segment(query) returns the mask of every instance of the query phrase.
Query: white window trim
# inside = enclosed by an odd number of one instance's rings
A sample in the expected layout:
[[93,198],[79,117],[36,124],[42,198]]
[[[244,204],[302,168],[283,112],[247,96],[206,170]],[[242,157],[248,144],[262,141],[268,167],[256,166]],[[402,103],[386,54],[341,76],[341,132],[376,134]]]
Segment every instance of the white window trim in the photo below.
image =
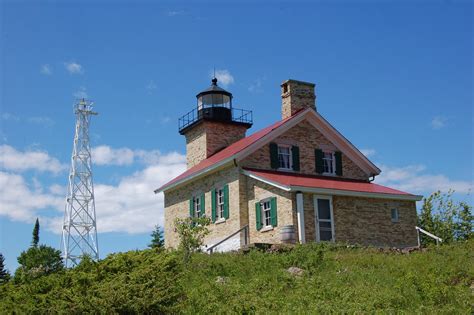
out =
[[331,241],[334,242],[336,239],[336,234],[334,225],[333,204],[332,200],[332,196],[322,195],[313,195],[313,199],[315,215],[316,236],[316,242],[320,242],[319,220],[318,215],[318,205],[317,200],[320,199],[324,199],[329,200],[330,209],[331,223],[332,237]]
[[[270,224],[271,225],[265,225],[264,209],[263,205],[265,202],[269,202],[270,204],[270,216],[271,214],[271,200],[273,197],[274,196],[270,197],[269,197],[262,199],[259,201],[260,205],[260,218],[262,225],[262,229],[261,227],[260,232],[266,232],[274,229],[274,226]],[[271,218],[270,221],[271,223]]]
[[287,168],[279,167],[278,170],[289,171],[293,171],[293,160],[292,145],[281,143],[277,143],[277,151],[278,161],[279,159],[279,154],[280,156],[279,149],[281,147],[288,148],[289,150],[289,168]]
[[[203,217],[202,200],[201,195],[197,195],[193,197],[193,206],[194,218],[198,218]],[[200,210],[199,212],[200,216],[198,216],[197,209],[197,204],[196,200],[199,200],[199,204]]]
[[[399,210],[397,207],[391,207],[390,210],[391,222],[396,223],[398,223],[400,221]],[[396,214],[396,218],[395,219],[392,215],[392,211],[395,210]]]
[[335,155],[335,151],[323,150],[323,169],[324,171],[325,166],[325,162],[324,154],[326,154],[328,153],[332,155],[332,167],[333,173],[327,172],[323,172],[322,175],[335,176],[336,176],[336,168]]
[[[271,224],[271,210],[272,212],[271,205],[271,199],[273,198],[269,197],[271,198],[267,198],[260,201],[260,205],[261,213],[260,213],[262,225],[262,229],[270,228],[274,228],[273,227]],[[265,223],[266,223],[264,212],[265,213],[264,207],[264,203],[268,203],[267,202],[269,203],[270,221],[270,225],[266,225]]]
[[[224,222],[226,220],[224,216],[225,201],[224,186],[219,187],[221,188],[217,188],[215,189],[216,197],[215,195],[216,203],[216,224]],[[222,191],[222,215],[221,213],[219,201],[219,191]]]

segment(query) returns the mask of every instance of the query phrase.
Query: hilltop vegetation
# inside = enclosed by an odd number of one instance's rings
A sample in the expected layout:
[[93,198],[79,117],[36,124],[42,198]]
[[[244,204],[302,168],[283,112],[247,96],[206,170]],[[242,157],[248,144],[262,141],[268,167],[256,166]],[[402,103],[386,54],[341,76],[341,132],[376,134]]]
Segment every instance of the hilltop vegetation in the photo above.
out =
[[[9,282],[0,286],[0,312],[8,313],[153,313],[282,313],[371,312],[377,310],[388,312],[454,313],[469,314],[473,311],[474,251],[474,240],[404,254],[335,244],[309,244],[273,252],[252,250],[247,253],[231,253],[210,255],[195,253],[186,264],[180,252],[155,249],[114,254],[96,263],[85,258],[77,268],[57,272],[23,283]],[[305,270],[301,276],[290,274],[287,270],[291,266]]]

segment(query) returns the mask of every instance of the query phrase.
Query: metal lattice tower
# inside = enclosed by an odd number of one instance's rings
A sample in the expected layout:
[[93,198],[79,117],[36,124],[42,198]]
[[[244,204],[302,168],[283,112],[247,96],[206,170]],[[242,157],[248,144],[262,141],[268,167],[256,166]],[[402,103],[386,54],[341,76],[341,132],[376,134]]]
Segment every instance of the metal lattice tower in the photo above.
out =
[[89,131],[90,119],[92,115],[97,115],[97,113],[92,111],[92,103],[82,98],[74,107],[76,118],[74,142],[71,163],[71,167],[69,177],[69,181],[62,232],[61,246],[63,253],[63,257],[66,267],[74,266],[78,264],[82,257],[86,255],[95,260],[99,258],[97,235],[95,205],[92,170],[91,153],[89,138]]

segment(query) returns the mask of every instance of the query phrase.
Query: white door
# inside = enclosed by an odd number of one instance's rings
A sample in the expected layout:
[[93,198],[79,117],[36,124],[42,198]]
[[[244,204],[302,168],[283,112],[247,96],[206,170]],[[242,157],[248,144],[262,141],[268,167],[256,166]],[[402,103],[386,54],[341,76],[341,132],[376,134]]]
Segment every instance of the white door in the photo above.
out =
[[332,196],[321,196],[315,195],[314,198],[315,220],[316,230],[316,242],[325,241],[334,241],[335,239],[333,214],[332,203]]

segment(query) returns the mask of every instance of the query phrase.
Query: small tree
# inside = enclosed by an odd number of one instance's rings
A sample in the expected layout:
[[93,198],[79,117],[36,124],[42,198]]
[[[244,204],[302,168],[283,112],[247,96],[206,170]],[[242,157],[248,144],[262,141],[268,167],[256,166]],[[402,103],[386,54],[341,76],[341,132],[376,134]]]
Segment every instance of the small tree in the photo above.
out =
[[470,239],[474,237],[473,229],[474,227],[473,223],[474,219],[474,216],[472,212],[472,206],[471,206],[464,202],[461,202],[460,205],[461,208],[458,214],[458,220],[456,224],[457,235],[456,236],[458,240],[466,240]]
[[2,284],[8,282],[10,279],[10,273],[6,270],[5,265],[4,263],[5,259],[2,253],[0,253],[0,284]]
[[15,282],[24,282],[35,278],[62,270],[64,267],[60,251],[45,245],[41,245],[37,247],[30,247],[27,251],[23,251],[17,259],[20,266],[15,273]]
[[153,249],[154,248],[162,248],[164,247],[164,243],[163,230],[157,225],[156,225],[154,230],[151,235],[152,238],[151,243],[147,246]]
[[[434,234],[442,239],[444,244],[459,240],[465,240],[473,237],[473,224],[472,207],[464,202],[455,202],[452,197],[454,191],[451,190],[446,193],[442,193],[439,191],[435,192],[428,197],[423,199],[423,203],[421,211],[418,218],[418,224],[424,229]],[[421,240],[423,245],[434,242],[432,238],[424,237]]]
[[39,219],[37,217],[35,224],[32,235],[32,241],[31,245],[34,247],[37,247],[39,243],[39,231],[40,227],[39,223]]
[[210,223],[210,219],[205,217],[197,218],[192,218],[188,217],[180,220],[180,218],[175,219],[175,224],[178,235],[180,240],[179,249],[183,253],[183,257],[185,264],[190,260],[191,254],[199,250],[203,244],[203,238],[210,233],[207,227]]
[[64,267],[60,251],[45,245],[38,245],[39,241],[39,221],[37,218],[33,231],[32,246],[27,251],[23,251],[17,259],[20,266],[16,271],[14,278],[15,282],[25,282],[43,275],[49,274],[63,269]]

